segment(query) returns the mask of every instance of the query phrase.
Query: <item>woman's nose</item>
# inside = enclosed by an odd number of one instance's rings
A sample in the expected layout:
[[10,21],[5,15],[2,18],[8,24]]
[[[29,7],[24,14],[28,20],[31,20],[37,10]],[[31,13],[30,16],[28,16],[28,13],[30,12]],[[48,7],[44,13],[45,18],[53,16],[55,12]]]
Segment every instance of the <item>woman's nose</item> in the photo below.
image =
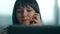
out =
[[25,10],[24,9],[23,14],[24,17],[27,16],[27,10]]

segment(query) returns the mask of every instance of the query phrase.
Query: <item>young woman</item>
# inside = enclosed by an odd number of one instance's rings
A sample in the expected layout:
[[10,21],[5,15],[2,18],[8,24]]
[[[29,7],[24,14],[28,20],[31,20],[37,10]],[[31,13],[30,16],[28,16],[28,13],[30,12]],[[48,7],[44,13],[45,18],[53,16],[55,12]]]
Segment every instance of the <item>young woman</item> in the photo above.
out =
[[37,0],[16,0],[13,11],[13,15],[12,16],[13,20],[13,24],[17,24],[30,25],[41,25],[41,16],[38,5],[36,1]]

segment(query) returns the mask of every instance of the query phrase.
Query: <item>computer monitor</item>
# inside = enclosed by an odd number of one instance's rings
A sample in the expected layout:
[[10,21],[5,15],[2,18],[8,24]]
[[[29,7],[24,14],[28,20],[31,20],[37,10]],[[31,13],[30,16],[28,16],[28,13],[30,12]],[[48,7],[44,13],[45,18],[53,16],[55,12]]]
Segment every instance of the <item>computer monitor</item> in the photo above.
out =
[[58,26],[28,26],[16,25],[11,25],[13,26],[9,26],[7,32],[8,30],[8,34],[58,34],[60,31],[60,27]]

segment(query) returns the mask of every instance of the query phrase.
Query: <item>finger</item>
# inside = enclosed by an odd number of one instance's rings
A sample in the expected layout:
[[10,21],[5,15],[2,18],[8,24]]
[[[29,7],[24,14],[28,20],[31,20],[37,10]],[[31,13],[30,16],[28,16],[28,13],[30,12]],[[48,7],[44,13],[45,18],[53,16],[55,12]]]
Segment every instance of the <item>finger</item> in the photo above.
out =
[[36,24],[40,24],[40,20],[33,19],[34,23]]
[[40,18],[40,14],[38,13],[36,13],[36,16]]
[[38,25],[37,24],[36,25],[33,21],[32,25],[34,26]]
[[36,25],[33,21],[32,25],[34,26],[38,25],[37,24]]
[[37,20],[35,19],[33,19],[33,21],[36,25],[37,24]]
[[34,25],[40,25],[40,21],[39,23],[35,18],[32,23],[32,25],[36,26]]
[[34,16],[35,19],[40,20],[40,15],[36,13]]

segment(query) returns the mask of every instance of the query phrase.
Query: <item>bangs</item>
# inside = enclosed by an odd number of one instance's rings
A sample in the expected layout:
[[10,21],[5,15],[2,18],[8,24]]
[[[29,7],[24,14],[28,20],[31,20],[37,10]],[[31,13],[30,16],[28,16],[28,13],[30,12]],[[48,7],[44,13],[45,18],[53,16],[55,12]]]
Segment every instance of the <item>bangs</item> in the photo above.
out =
[[40,13],[40,11],[37,3],[36,0],[16,0],[16,1],[15,5],[16,9],[20,7],[18,6],[22,6],[23,7],[28,5],[32,7],[36,12],[37,13],[41,14]]

